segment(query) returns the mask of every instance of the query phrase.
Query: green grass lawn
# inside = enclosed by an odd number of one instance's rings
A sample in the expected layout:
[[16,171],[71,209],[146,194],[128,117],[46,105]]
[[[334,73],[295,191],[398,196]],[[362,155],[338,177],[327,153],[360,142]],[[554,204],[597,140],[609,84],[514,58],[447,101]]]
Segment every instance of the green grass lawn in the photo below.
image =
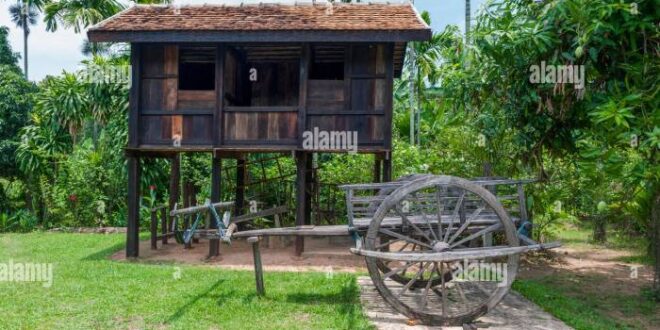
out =
[[45,288],[42,283],[26,282],[0,282],[0,328],[15,329],[27,328],[101,329],[111,328],[136,329],[232,329],[237,328],[262,329],[300,329],[321,328],[344,329],[370,328],[359,303],[359,291],[353,274],[335,274],[331,279],[322,273],[301,273],[265,272],[266,297],[255,296],[254,275],[248,271],[232,271],[174,264],[146,264],[111,261],[106,258],[115,251],[123,248],[125,235],[72,234],[58,233],[0,234],[0,262],[53,263],[54,282],[50,288]]
[[[660,305],[644,295],[644,291],[610,290],[604,283],[620,281],[616,279],[611,279],[608,274],[594,273],[578,273],[562,270],[550,276],[527,279],[519,279],[514,282],[513,288],[548,312],[576,329],[660,329]],[[600,249],[626,250],[630,253],[630,257],[615,259],[611,261],[651,264],[650,258],[644,254],[644,240],[635,240],[614,234],[610,235],[608,243],[601,245],[595,245],[591,240],[591,232],[589,228],[568,228],[561,232],[559,239],[565,246],[579,250],[587,250],[597,254]]]
[[[573,281],[567,276],[557,276],[531,280],[518,280],[514,282],[513,289],[519,292],[524,296],[537,304],[543,309],[577,330],[624,329],[645,329],[650,324],[660,324],[660,318],[658,305],[645,297],[604,292],[600,294],[586,293],[580,289],[580,284]],[[629,316],[638,315],[637,321],[624,320],[617,317],[617,313],[623,313]]]

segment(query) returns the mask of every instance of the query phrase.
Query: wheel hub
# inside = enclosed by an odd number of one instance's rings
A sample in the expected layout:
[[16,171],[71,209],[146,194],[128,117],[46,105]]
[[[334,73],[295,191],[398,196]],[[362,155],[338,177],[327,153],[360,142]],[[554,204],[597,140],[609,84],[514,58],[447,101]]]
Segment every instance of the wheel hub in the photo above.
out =
[[445,242],[440,241],[436,241],[433,245],[433,248],[432,248],[434,252],[441,252],[449,249],[449,244]]

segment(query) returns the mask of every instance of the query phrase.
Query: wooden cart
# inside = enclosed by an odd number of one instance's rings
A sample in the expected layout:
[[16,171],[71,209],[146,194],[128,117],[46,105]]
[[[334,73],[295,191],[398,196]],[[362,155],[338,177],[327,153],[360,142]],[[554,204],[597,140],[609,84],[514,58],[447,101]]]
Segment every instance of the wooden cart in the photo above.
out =
[[[532,180],[468,180],[451,176],[411,175],[394,182],[350,185],[342,186],[346,193],[348,225],[318,226],[304,226],[253,230],[230,233],[231,238],[244,238],[264,236],[329,236],[352,235],[357,245],[350,252],[364,257],[371,279],[384,300],[396,310],[410,318],[431,325],[460,325],[469,323],[492,309],[508,292],[517,272],[519,255],[524,252],[558,247],[558,243],[538,244],[527,237],[531,224],[528,222],[523,185]],[[496,193],[507,188],[513,193]]]

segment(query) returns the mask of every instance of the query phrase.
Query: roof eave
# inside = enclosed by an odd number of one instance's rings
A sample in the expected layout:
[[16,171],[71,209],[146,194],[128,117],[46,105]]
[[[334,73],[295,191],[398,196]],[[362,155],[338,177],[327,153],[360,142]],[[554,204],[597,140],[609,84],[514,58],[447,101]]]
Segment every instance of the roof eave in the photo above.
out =
[[175,43],[196,42],[393,42],[426,41],[430,40],[432,35],[431,29],[385,30],[300,30],[290,31],[286,30],[272,31],[115,31],[96,29],[91,29],[87,32],[90,42],[128,42],[132,43],[151,42],[170,42]]

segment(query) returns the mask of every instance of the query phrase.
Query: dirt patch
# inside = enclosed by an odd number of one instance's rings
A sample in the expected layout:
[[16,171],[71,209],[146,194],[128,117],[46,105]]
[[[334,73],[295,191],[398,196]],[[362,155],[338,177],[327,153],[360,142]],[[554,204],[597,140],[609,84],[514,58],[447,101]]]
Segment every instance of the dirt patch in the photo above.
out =
[[[355,246],[349,241],[331,240],[327,238],[307,238],[305,242],[305,252],[301,258],[294,255],[294,247],[280,241],[275,244],[264,241],[260,243],[262,261],[265,271],[335,271],[348,272],[365,271],[364,259],[350,254],[349,249]],[[150,250],[150,241],[141,241],[139,262],[170,262],[199,265],[205,265],[229,269],[252,270],[253,264],[252,246],[244,240],[233,240],[231,245],[221,244],[220,249],[220,256],[212,259],[207,259],[209,242],[203,239],[189,249],[184,249],[183,245],[176,244],[173,240],[164,246],[160,241],[156,250]],[[125,260],[125,253],[122,249],[110,257],[114,260]]]
[[608,290],[631,294],[638,294],[640,289],[651,284],[653,279],[653,272],[652,267],[634,263],[626,263],[619,261],[623,258],[633,256],[633,252],[595,247],[569,247],[558,248],[543,254],[531,254],[524,256],[519,273],[519,278],[538,278],[546,276],[561,274],[571,274],[577,277],[589,277],[600,280],[595,283],[584,283],[593,287],[594,291]]
[[[652,286],[653,276],[653,267],[640,264],[621,262],[624,258],[634,256],[634,252],[623,250],[617,250],[590,245],[581,244],[576,246],[570,245],[544,253],[529,254],[524,256],[518,275],[519,278],[539,280],[550,285],[558,290],[564,295],[587,301],[595,302],[595,308],[605,315],[626,324],[645,329],[658,329],[657,317],[640,312],[644,298],[640,296],[642,289]],[[656,315],[660,315],[660,306],[656,305]]]

